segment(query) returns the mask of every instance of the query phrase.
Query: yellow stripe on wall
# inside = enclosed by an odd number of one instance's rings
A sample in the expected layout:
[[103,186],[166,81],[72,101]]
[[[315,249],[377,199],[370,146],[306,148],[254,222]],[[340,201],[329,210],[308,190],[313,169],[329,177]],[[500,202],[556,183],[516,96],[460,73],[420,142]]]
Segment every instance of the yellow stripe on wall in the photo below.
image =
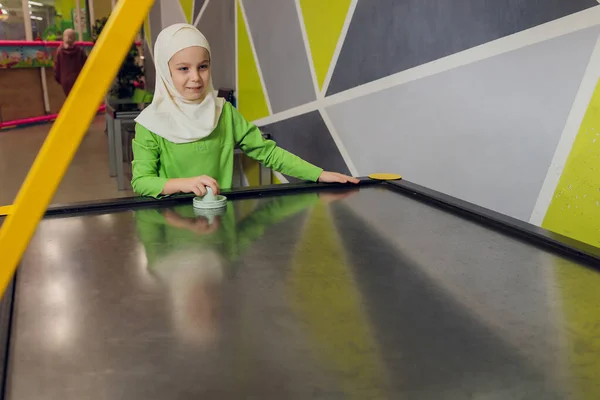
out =
[[[260,186],[260,163],[252,159],[245,155],[242,155],[242,168],[245,175],[248,181],[249,186]],[[272,171],[272,184],[282,184],[278,177]]]
[[245,155],[241,156],[242,167],[245,175],[248,181],[249,186],[254,187],[259,186],[260,182],[260,164],[256,161]]
[[282,184],[282,182],[274,173],[272,174],[273,178],[273,183],[276,184]]
[[[600,80],[597,85],[575,140],[542,225],[547,229],[600,248]],[[565,355],[571,375],[570,379],[576,398],[584,400],[600,399],[600,274],[590,269],[576,267],[565,260],[557,260],[556,282],[562,305],[564,322],[566,326],[564,333],[568,348]]]
[[263,118],[269,115],[269,111],[259,75],[256,61],[254,57],[250,41],[249,33],[246,26],[239,2],[239,0],[236,3],[237,12],[238,46],[238,108],[240,112],[247,120],[251,121]]
[[191,24],[193,23],[192,18],[193,12],[194,0],[179,0],[180,3],[183,11],[186,18],[187,23]]
[[600,80],[596,87],[589,106],[564,168],[551,203],[549,207],[542,225],[544,228],[600,248]]
[[322,89],[338,40],[342,30],[351,1],[349,0],[300,0],[301,8],[314,65],[320,89]]

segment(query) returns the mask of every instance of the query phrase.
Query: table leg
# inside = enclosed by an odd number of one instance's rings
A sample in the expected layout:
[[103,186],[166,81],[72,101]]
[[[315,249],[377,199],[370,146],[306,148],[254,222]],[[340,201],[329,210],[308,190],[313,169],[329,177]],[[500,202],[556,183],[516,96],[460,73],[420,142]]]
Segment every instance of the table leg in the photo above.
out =
[[116,169],[115,142],[114,121],[112,117],[109,112],[105,112],[107,127],[108,144],[109,158],[109,168],[110,176],[113,177],[117,175]]
[[114,126],[115,136],[114,138],[115,146],[116,169],[118,190],[125,190],[124,173],[123,162],[123,150],[122,127],[122,122],[120,119],[116,119]]
[[259,174],[260,172],[259,179],[259,183],[261,186],[264,185],[271,185],[272,183],[272,170],[260,164],[260,169]]

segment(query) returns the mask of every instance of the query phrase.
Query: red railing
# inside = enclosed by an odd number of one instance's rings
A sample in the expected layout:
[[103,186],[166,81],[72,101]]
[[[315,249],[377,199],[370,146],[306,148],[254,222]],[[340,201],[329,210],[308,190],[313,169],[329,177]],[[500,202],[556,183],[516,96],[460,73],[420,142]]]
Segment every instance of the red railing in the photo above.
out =
[[[58,47],[63,43],[60,41],[24,41],[4,40],[0,40],[0,46],[27,46],[34,47],[39,46],[54,47]],[[95,44],[92,42],[76,42],[77,45],[82,46],[91,47]],[[141,45],[141,42],[135,42],[137,46]]]
[[[50,114],[52,115],[47,115],[36,117],[27,118],[16,120],[0,122],[0,131],[12,128],[15,128],[35,124],[54,121],[58,116],[58,114]],[[96,111],[99,113],[104,112],[107,106],[103,105]]]
[[[0,40],[0,46],[22,46],[37,47],[41,46],[50,47],[58,47],[63,43],[60,41],[24,41],[4,40]],[[80,46],[92,46],[95,44],[92,42],[75,42]]]

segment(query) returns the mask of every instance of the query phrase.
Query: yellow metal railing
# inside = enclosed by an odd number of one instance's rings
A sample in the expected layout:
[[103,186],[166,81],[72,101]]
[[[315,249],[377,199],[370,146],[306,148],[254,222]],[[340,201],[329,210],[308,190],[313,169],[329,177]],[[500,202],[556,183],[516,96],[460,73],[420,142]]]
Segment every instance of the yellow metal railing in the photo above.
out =
[[149,11],[155,0],[120,0],[113,11],[72,90],[63,106],[30,170],[0,231],[0,290],[4,293],[38,225],[86,132],[116,73]]

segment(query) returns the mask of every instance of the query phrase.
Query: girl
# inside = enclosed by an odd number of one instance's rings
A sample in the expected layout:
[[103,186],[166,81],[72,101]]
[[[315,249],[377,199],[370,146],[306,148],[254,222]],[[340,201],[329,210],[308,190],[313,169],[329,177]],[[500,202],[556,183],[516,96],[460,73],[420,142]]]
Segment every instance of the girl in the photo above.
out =
[[156,198],[177,193],[193,193],[198,196],[204,196],[209,186],[216,195],[221,187],[230,188],[232,183],[234,147],[238,146],[248,156],[274,170],[303,180],[325,182],[358,183],[357,179],[337,173],[325,171],[276,146],[275,142],[263,138],[258,128],[247,121],[232,105],[216,95],[212,85],[210,48],[206,39],[194,26],[186,24],[175,24],[164,29],[159,35],[155,44],[154,57],[156,69],[156,84],[153,102],[136,118],[136,133],[133,141],[132,184],[135,193]]

